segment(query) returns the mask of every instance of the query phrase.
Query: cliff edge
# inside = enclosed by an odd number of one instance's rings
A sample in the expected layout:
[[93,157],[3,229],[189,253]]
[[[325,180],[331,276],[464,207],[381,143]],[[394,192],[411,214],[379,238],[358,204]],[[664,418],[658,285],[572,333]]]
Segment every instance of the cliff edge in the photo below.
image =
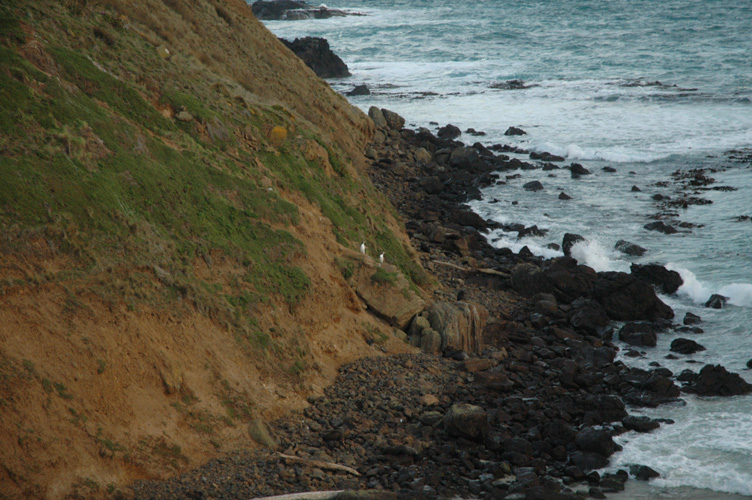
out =
[[342,363],[367,355],[410,349],[387,322],[369,313],[351,278],[375,268],[378,254],[386,251],[390,271],[403,276],[382,286],[381,293],[419,297],[427,281],[393,209],[365,176],[362,152],[373,133],[373,123],[317,77],[254,18],[248,5],[241,0],[41,1],[20,0],[0,7],[0,324],[0,495],[4,498],[109,498],[136,478],[165,478],[230,450],[255,445],[248,428],[304,405],[306,396],[320,392]]

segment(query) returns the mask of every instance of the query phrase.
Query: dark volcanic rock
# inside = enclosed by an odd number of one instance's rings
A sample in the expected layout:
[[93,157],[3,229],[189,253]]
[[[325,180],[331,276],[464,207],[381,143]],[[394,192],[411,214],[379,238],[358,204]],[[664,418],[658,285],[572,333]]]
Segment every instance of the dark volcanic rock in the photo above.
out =
[[703,396],[728,396],[748,394],[752,392],[752,384],[747,383],[742,377],[735,373],[730,373],[722,365],[706,365],[700,372],[694,381],[692,381],[683,389],[687,392],[697,394]]
[[650,223],[645,225],[644,228],[652,231],[656,231],[661,232],[665,234],[674,234],[678,231],[672,226],[667,224],[662,221],[655,221],[657,222]]
[[575,329],[583,331],[591,335],[598,335],[609,325],[609,319],[604,308],[597,301],[590,299],[580,298],[572,302],[572,309],[569,316],[569,322]]
[[647,250],[640,246],[630,242],[623,240],[619,240],[615,245],[615,249],[625,254],[633,256],[642,256]]
[[306,37],[304,38],[297,38],[291,42],[280,38],[281,42],[291,50],[308,66],[321,78],[340,78],[350,76],[347,66],[337,55],[332,52],[326,39],[314,37]]
[[616,451],[616,445],[613,440],[611,435],[608,431],[601,429],[597,429],[593,427],[586,427],[577,434],[575,441],[578,448],[582,451],[596,453],[607,458]]
[[504,135],[509,136],[513,136],[526,135],[525,131],[521,129],[516,127],[511,126],[505,131]]
[[630,474],[638,480],[643,481],[648,481],[653,478],[659,477],[661,475],[656,471],[648,466],[642,465],[635,465],[630,465]]
[[523,185],[523,188],[528,191],[539,191],[544,189],[544,187],[541,182],[536,180],[537,181],[531,181]]
[[562,243],[562,249],[566,257],[567,256],[571,256],[571,249],[576,243],[587,240],[584,237],[580,235],[572,233],[565,233]]
[[636,368],[631,368],[621,373],[622,380],[628,383],[632,387],[624,389],[623,396],[627,403],[637,406],[643,406],[654,407],[666,403],[675,401],[681,393],[677,385],[669,378],[654,371],[649,371]]
[[563,192],[561,192],[558,197],[558,199],[563,200],[571,200],[572,198],[572,197]]
[[657,342],[657,335],[655,330],[651,324],[640,322],[628,322],[619,330],[619,339],[630,345],[636,346],[655,347]]
[[608,458],[597,453],[577,451],[570,454],[570,462],[584,472],[587,472],[602,468],[609,464]]
[[687,312],[683,320],[683,324],[686,325],[693,325],[701,323],[702,321],[701,317],[697,315],[690,312]]
[[326,8],[325,6],[315,7],[301,1],[287,0],[274,0],[270,1],[258,0],[252,4],[251,8],[254,15],[261,20],[291,20],[322,19],[346,16],[346,12],[339,10]]
[[671,342],[670,350],[677,353],[682,354],[693,354],[697,352],[706,350],[705,347],[692,340],[683,338],[678,338]]
[[592,173],[579,163],[573,163],[569,166],[571,173],[572,177],[576,178],[585,175],[589,175]]
[[445,430],[451,435],[455,435],[464,437],[475,440],[484,438],[487,433],[489,427],[488,416],[485,410],[481,407],[465,403],[453,405],[445,415],[443,421]]
[[635,416],[631,415],[622,420],[622,425],[627,429],[642,433],[646,433],[651,431],[660,427],[660,423],[646,416]]
[[554,155],[548,152],[531,152],[529,155],[531,159],[544,161],[545,162],[563,162],[565,158],[557,155]]
[[725,306],[729,299],[727,297],[717,294],[713,294],[708,300],[705,304],[706,307],[711,308],[717,309],[721,309]]
[[631,273],[641,279],[651,284],[660,288],[664,293],[669,294],[675,293],[684,282],[678,272],[668,270],[663,266],[656,264],[648,264],[642,265],[633,263],[631,266]]
[[438,130],[438,134],[437,134],[440,139],[448,140],[452,140],[458,138],[461,134],[461,130],[457,127],[451,124],[447,124],[446,126],[442,127]]
[[673,310],[656,296],[654,289],[643,281],[629,274],[618,272],[603,272],[598,274],[591,295],[602,304],[611,319],[621,321],[629,321],[671,319],[674,315]]
[[348,96],[357,96],[370,95],[371,93],[369,89],[366,84],[362,84],[356,86],[350,91],[345,94]]
[[403,117],[397,113],[382,107],[381,111],[383,115],[388,127],[396,131],[400,131],[404,128],[405,121],[404,117]]

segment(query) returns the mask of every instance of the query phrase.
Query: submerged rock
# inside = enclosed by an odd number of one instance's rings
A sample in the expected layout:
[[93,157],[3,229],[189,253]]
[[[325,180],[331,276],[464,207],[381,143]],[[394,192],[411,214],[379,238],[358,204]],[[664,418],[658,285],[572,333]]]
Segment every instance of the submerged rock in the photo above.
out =
[[639,245],[629,242],[625,240],[619,240],[615,245],[615,249],[627,255],[636,256],[641,256],[645,254],[647,250]]
[[295,20],[318,19],[325,19],[333,17],[342,17],[348,15],[347,12],[322,6],[316,7],[301,1],[289,0],[273,0],[271,1],[259,0],[252,4],[251,8],[254,15],[260,20]]

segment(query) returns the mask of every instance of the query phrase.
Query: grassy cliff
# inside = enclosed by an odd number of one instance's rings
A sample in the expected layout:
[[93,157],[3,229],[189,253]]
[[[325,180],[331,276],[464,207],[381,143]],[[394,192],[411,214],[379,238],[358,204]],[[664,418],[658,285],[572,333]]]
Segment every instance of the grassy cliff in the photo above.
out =
[[303,404],[304,396],[330,381],[339,363],[371,352],[365,340],[390,329],[368,314],[343,275],[343,262],[357,266],[359,242],[384,252],[416,286],[425,281],[392,209],[364,176],[361,152],[372,135],[372,122],[328,87],[260,25],[242,0],[46,1],[21,0],[0,6],[0,412],[0,498],[106,497],[139,477],[164,477],[230,449],[252,445],[246,425]]

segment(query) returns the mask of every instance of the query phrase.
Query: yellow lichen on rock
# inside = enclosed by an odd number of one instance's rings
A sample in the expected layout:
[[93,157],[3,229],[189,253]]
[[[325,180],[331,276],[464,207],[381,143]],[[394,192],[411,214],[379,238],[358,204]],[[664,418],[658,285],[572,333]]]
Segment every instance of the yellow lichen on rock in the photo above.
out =
[[271,143],[274,147],[279,147],[283,145],[287,137],[288,133],[284,127],[280,126],[276,126],[271,129],[268,136]]

